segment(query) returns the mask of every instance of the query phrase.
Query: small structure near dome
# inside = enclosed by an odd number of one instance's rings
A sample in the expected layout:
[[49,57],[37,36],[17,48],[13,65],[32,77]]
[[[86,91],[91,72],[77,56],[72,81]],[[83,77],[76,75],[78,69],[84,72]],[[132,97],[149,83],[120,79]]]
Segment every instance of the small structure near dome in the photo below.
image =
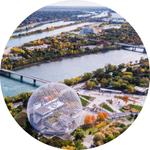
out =
[[86,27],[79,33],[84,34],[99,34],[99,33],[96,29],[91,26],[87,26],[89,27]]

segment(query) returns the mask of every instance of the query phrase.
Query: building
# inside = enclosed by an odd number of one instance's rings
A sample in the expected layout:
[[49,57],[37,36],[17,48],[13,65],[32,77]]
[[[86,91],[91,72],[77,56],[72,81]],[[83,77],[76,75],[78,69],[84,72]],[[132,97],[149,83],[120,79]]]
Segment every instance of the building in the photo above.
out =
[[52,135],[61,135],[72,132],[77,128],[80,123],[82,115],[81,116],[82,110],[82,105],[80,100],[77,94],[69,87],[63,84],[57,83],[51,83],[42,86],[38,88],[38,89],[34,91],[29,100],[27,108],[27,113],[29,121],[34,128],[41,132],[45,134]]
[[82,34],[99,34],[99,33],[96,29],[91,26],[87,26],[89,27],[85,27],[82,31],[79,32]]
[[148,93],[149,88],[147,87],[142,87],[136,86],[134,87],[136,91],[136,93],[141,94],[143,95]]

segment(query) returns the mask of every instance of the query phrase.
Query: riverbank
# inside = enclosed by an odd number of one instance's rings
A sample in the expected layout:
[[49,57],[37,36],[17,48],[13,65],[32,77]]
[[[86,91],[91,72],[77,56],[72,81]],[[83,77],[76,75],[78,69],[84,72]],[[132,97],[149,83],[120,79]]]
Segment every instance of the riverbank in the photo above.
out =
[[47,26],[47,28],[42,30],[38,30],[26,33],[12,36],[11,35],[10,40],[13,39],[22,37],[36,34],[44,32],[51,31],[53,30],[54,32],[54,30],[62,28],[67,27],[74,25],[77,25],[86,22],[84,21],[78,21],[80,22],[71,23],[67,25],[63,25],[49,28]]
[[71,56],[67,56],[54,59],[41,61],[28,64],[21,66],[11,69],[11,70],[15,70],[22,69],[28,67],[33,66],[44,63],[50,63],[51,62],[58,61],[69,58],[79,57],[87,55],[95,54],[100,53],[102,53],[114,50],[119,50],[120,48],[116,49],[104,49],[98,52],[94,52],[84,53],[77,55]]
[[[36,23],[28,25],[29,26],[20,27],[18,30],[18,28],[13,32],[16,33],[24,31],[33,29],[33,28],[41,26],[45,24],[52,23],[63,20],[61,19],[57,19],[59,20],[51,20],[43,22]],[[34,26],[34,24],[35,24],[35,25]]]

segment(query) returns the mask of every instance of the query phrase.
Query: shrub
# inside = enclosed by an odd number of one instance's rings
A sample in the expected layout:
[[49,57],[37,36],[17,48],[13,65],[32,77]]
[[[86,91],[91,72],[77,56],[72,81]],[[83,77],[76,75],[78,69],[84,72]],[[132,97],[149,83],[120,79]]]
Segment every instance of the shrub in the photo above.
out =
[[96,134],[93,139],[93,140],[96,144],[97,141],[101,141],[102,139],[102,137],[100,135]]
[[75,140],[81,139],[85,137],[85,134],[83,130],[81,129],[76,129],[75,139],[77,139]]
[[105,139],[105,143],[109,142],[115,138],[114,136],[110,135]]
[[98,141],[94,143],[96,144],[94,145],[98,146],[102,145],[100,141]]
[[102,133],[101,135],[100,133],[100,135],[102,139],[103,140],[104,140],[106,136],[104,136],[106,135]]

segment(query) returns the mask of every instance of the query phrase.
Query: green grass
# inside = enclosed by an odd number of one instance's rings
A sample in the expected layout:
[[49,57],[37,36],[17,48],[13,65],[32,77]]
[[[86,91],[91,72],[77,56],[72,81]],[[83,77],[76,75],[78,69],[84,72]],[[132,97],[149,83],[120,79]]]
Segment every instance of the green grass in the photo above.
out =
[[130,121],[134,118],[132,117],[127,117],[126,119]]
[[124,113],[126,112],[124,110],[120,108],[119,110]]
[[85,132],[85,135],[89,135],[90,132],[92,136],[93,135],[99,130],[95,127],[93,127],[86,130],[82,130]]
[[142,110],[142,107],[137,105],[129,104],[129,106],[136,109],[140,111]]
[[89,103],[85,100],[81,98],[80,98],[82,105],[82,106],[86,106],[86,104]]
[[83,95],[81,96],[88,100],[92,97],[89,96]]
[[111,112],[114,112],[114,110],[113,110],[106,104],[105,103],[102,107],[107,110]]

